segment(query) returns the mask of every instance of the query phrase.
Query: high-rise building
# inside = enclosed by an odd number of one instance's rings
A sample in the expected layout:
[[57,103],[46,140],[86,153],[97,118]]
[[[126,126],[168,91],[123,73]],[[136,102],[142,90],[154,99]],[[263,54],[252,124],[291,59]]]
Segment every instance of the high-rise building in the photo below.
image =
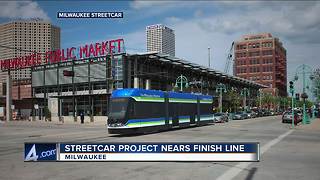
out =
[[[26,52],[31,51],[35,52],[42,53],[60,48],[60,28],[52,25],[50,22],[39,20],[33,20],[27,21],[16,21],[8,23],[0,24],[0,45],[5,46],[10,48],[0,47],[0,52],[1,56],[0,59],[5,59],[17,57],[24,56],[31,54],[33,52]],[[13,80],[20,79],[30,79],[30,69],[23,69],[10,72]],[[1,80],[5,79],[5,73],[1,73]]]
[[146,35],[147,51],[149,52],[154,51],[166,54],[168,54],[174,57],[175,55],[175,37],[174,30],[171,29],[165,26],[160,24],[155,24],[157,25],[151,25],[146,27]]
[[[41,20],[21,20],[7,23],[0,24],[0,45],[8,47],[9,48],[0,47],[0,59],[6,59],[28,55],[33,53],[27,51],[31,51],[39,53],[43,53],[60,48],[60,28],[53,25],[49,22]],[[10,72],[13,80],[25,80],[31,78],[31,74],[30,67],[26,69],[15,70]],[[8,72],[0,72],[0,84],[4,83]],[[2,91],[1,87],[0,91]]]
[[268,86],[269,92],[273,92],[274,95],[287,96],[287,69],[286,50],[283,46],[282,42],[278,38],[274,37],[269,33],[261,33],[263,34],[248,35],[244,35],[239,41],[235,42],[235,52],[234,72],[233,70],[234,75],[243,78],[251,80],[264,85]]

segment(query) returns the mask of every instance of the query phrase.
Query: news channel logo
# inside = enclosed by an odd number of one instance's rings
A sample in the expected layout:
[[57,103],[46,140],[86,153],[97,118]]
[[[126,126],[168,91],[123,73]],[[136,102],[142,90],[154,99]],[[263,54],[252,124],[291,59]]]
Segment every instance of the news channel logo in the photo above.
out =
[[57,147],[56,143],[25,143],[25,150],[24,157],[24,161],[56,161],[57,159]]

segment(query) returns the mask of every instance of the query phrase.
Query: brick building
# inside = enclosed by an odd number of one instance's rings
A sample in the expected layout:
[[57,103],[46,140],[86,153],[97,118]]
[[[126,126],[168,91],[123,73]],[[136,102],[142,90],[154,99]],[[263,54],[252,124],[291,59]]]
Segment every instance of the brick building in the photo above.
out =
[[235,42],[235,55],[234,72],[233,70],[234,75],[243,78],[254,81],[261,84],[268,86],[265,92],[272,92],[272,95],[287,96],[287,71],[286,50],[283,46],[282,42],[278,38],[274,37],[269,33],[261,33],[263,34],[248,35],[244,35],[240,40]]

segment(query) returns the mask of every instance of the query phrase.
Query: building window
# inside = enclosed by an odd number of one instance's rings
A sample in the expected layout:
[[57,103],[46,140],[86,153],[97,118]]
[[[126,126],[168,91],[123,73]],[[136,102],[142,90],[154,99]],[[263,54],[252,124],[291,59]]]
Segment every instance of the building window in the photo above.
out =
[[272,53],[273,55],[272,50],[265,50],[267,51],[262,51],[262,55],[272,55]]
[[249,57],[259,56],[260,54],[260,52],[259,51],[255,51],[253,52],[249,52]]
[[108,107],[107,106],[107,98],[103,96],[96,96],[95,98],[94,96],[93,111],[93,115],[96,116],[106,116],[107,114]]

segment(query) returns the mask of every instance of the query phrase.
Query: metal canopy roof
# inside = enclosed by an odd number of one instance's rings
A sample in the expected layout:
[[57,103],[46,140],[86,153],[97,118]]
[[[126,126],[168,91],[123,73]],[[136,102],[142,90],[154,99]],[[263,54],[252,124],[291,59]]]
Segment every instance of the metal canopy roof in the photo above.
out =
[[172,64],[179,65],[186,68],[190,68],[192,70],[200,71],[223,78],[227,80],[231,80],[247,84],[255,86],[263,87],[267,87],[267,86],[245,79],[227,74],[223,72],[210,68],[182,59],[175,57],[173,57],[167,54],[158,53],[154,52],[147,52],[149,53],[135,54],[133,55],[144,56],[149,56],[147,57],[154,59],[156,56],[160,61],[167,62],[171,62]]

